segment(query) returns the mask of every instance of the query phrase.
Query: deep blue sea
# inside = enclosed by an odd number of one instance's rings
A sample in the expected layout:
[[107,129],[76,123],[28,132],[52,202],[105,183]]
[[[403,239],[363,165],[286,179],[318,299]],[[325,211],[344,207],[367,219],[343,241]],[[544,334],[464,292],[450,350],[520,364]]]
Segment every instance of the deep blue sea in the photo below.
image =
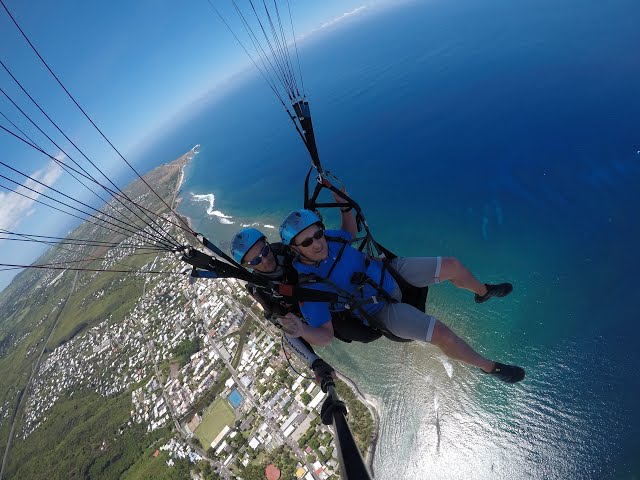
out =
[[[306,90],[310,99],[320,154],[325,167],[339,176],[364,209],[375,237],[400,255],[457,256],[485,282],[512,281],[516,289],[511,296],[476,306],[471,294],[444,283],[431,289],[428,309],[487,357],[525,366],[528,378],[516,387],[499,383],[472,368],[446,359],[434,346],[418,344],[396,344],[383,340],[370,345],[333,345],[323,355],[380,402],[383,424],[374,466],[376,479],[561,479],[640,478],[640,317],[638,310],[640,171],[640,3],[636,0],[540,0],[393,2],[388,8],[365,9],[358,15],[309,37],[299,45]],[[260,76],[247,73],[199,104],[187,121],[173,127],[148,155],[149,165],[172,160],[198,143],[202,150],[188,168],[180,210],[194,220],[195,226],[223,246],[242,224],[278,225],[285,212],[301,206],[308,157],[289,120]]]

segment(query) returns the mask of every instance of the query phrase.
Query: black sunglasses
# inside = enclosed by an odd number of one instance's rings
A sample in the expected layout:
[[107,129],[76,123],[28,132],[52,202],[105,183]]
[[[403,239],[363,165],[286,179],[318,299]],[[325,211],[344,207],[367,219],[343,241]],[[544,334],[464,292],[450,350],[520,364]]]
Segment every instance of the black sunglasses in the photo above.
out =
[[321,229],[317,231],[310,237],[305,238],[303,241],[298,244],[294,244],[294,246],[308,247],[312,245],[314,241],[314,240],[318,240],[324,237],[324,231],[325,230]]
[[265,257],[269,254],[270,250],[270,245],[267,243],[262,249],[259,255],[247,262],[245,262],[245,264],[253,266],[255,266],[261,263],[263,258]]

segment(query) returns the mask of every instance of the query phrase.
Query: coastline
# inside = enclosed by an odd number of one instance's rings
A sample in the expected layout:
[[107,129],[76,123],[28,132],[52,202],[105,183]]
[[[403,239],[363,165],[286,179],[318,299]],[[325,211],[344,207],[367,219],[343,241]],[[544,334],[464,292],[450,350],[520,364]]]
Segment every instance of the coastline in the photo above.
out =
[[179,194],[181,193],[181,189],[185,179],[185,169],[188,164],[199,152],[200,144],[196,144],[193,148],[183,155],[176,161],[184,160],[180,168],[180,175],[176,183],[175,191],[172,203],[172,207],[176,207],[180,202]]
[[180,196],[182,186],[185,180],[185,169],[190,161],[199,153],[200,144],[196,144],[192,149],[177,159],[176,162],[182,161],[182,165],[180,167],[180,174],[176,183],[174,193],[171,204],[171,208],[174,210],[174,214],[178,217],[178,220],[186,224],[190,230],[192,227],[192,221],[190,217],[178,213],[176,210],[182,199]]
[[[380,407],[378,401],[374,397],[364,394],[353,380],[346,375],[340,372],[336,372],[338,378],[348,385],[358,400],[367,407],[373,419],[374,424],[373,429],[373,434],[365,456],[364,461],[373,475],[373,462],[375,455],[379,435],[380,423]],[[183,156],[184,162],[181,166],[180,175],[176,183],[175,193],[173,198],[172,207],[176,216],[178,216],[179,220],[187,224],[190,229],[192,228],[192,222],[191,218],[185,215],[177,213],[175,210],[179,204],[181,199],[179,196],[183,184],[185,180],[185,169],[188,164],[198,153],[199,143]]]
[[373,476],[373,462],[379,436],[380,422],[380,407],[375,397],[364,394],[359,388],[355,382],[343,373],[336,371],[338,378],[347,384],[351,389],[359,400],[367,407],[373,418],[374,422],[373,435],[371,439],[371,443],[367,450],[366,458],[364,460]]

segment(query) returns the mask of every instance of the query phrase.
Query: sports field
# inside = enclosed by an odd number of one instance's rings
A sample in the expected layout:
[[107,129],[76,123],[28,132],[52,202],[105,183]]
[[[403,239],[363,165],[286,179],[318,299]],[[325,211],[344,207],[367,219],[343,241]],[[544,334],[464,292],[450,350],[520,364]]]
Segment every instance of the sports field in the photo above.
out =
[[235,419],[234,413],[226,399],[218,398],[209,406],[203,415],[202,422],[195,431],[195,435],[200,441],[205,450],[209,448],[210,444],[224,427],[226,425],[231,426]]

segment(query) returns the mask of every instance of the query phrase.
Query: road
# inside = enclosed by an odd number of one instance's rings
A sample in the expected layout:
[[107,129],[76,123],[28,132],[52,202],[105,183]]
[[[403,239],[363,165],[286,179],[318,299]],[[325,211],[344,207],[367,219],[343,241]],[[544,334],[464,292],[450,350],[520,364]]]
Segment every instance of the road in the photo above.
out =
[[182,428],[175,412],[172,404],[165,389],[165,385],[160,381],[161,377],[156,363],[154,365],[156,376],[162,388],[163,397],[168,408],[176,429],[184,442],[186,443],[213,467],[219,475],[226,480],[233,479],[232,472],[220,462],[209,458],[203,449],[194,444]]
[[[216,471],[223,479],[228,480],[232,479],[232,472],[219,462],[208,457],[205,451],[201,448],[195,445],[184,431],[181,426],[177,415],[170,400],[165,388],[165,384],[162,380],[159,370],[157,362],[154,361],[154,369],[156,378],[161,386],[163,398],[169,410],[173,422],[177,432],[185,443],[186,443],[213,467]],[[145,342],[149,347],[149,357],[155,359],[154,342],[150,342],[143,329],[138,325],[136,325],[139,331],[145,340]],[[143,298],[146,292],[146,281],[143,288],[143,294],[141,298]],[[151,269],[155,264],[155,260],[150,268]]]
[[[313,467],[306,461],[306,455],[291,438],[284,437],[283,432],[276,423],[266,417],[265,412],[261,412],[265,417],[265,422],[269,428],[274,438],[278,438],[283,443],[287,444],[296,456],[307,468],[312,475],[314,479],[319,480],[319,477],[315,473]],[[233,366],[221,355],[219,350],[214,342],[213,347],[216,352],[224,362],[236,384],[238,389],[242,392],[245,399],[247,400],[260,411],[261,407],[260,403],[256,400],[248,389],[241,383]],[[253,318],[260,326],[264,330],[268,332],[271,336],[277,337],[280,333],[274,326],[256,315],[248,308],[243,306],[233,299],[234,303],[244,312]]]
[[[292,439],[285,437],[282,431],[276,423],[265,415],[267,412],[262,411],[265,423],[266,423],[273,437],[278,439],[282,443],[288,445],[298,459],[304,464],[305,464],[309,472],[311,472],[314,479],[319,480],[319,478],[315,475],[313,467],[306,461],[306,455]],[[261,404],[254,398],[252,394],[244,385],[240,380],[233,366],[226,360],[222,356],[218,348],[214,342],[213,348],[216,352],[223,360],[232,377],[236,384],[236,388],[243,394],[244,399],[254,406],[261,412]]]
[[41,351],[32,369],[32,371],[15,414],[13,420],[4,454],[2,464],[0,468],[0,480],[3,478],[4,470],[14,435],[16,426],[27,398],[31,384],[36,375],[41,360],[47,345],[55,330],[61,318],[69,298],[75,290],[76,285],[79,272],[76,271],[70,291],[63,304],[56,318],[55,322],[45,340]]
[[[165,389],[165,384],[161,382],[161,378],[158,365],[154,362],[156,376],[162,388],[162,393],[177,431],[185,443],[186,443],[213,467],[221,477],[227,480],[234,478],[233,473],[220,462],[209,458],[204,450],[193,443],[182,427],[167,393]],[[312,466],[306,461],[306,455],[291,438],[286,438],[277,424],[265,416],[265,422],[271,435],[281,443],[288,445],[298,460],[305,465],[315,480],[319,480]],[[249,404],[254,405],[260,412],[262,407],[260,403],[246,387],[242,384],[234,367],[221,353],[215,341],[212,347],[223,361],[238,389]],[[249,309],[234,300],[231,301],[243,312],[249,315],[265,330],[271,335],[276,337],[279,333],[275,327],[257,316]],[[208,321],[200,311],[196,310],[197,317],[204,322]],[[150,350],[150,357],[155,358],[154,352]],[[240,349],[244,342],[239,342]],[[235,334],[242,333],[242,329]]]

